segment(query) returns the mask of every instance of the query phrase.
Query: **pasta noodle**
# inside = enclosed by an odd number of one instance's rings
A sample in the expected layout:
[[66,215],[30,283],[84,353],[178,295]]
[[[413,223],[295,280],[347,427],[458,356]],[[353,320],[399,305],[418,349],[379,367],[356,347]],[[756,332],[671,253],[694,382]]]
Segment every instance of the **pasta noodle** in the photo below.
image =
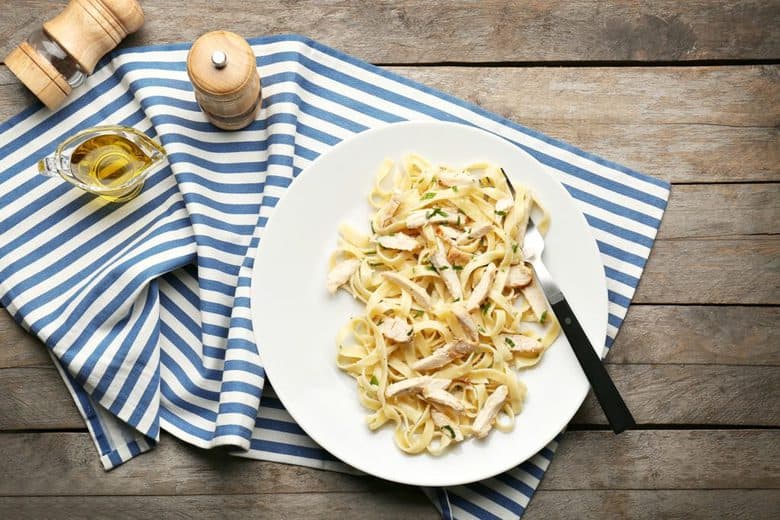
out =
[[528,189],[518,185],[513,196],[500,167],[487,163],[472,164],[463,169],[432,165],[418,155],[410,155],[398,166],[388,160],[381,165],[368,201],[375,210],[370,220],[371,234],[363,233],[347,224],[340,225],[339,249],[331,256],[327,287],[333,292],[342,287],[365,305],[365,313],[350,320],[338,333],[337,366],[356,380],[359,401],[370,411],[366,420],[372,431],[391,421],[395,426],[394,442],[406,453],[441,453],[454,444],[472,437],[485,437],[492,428],[509,432],[522,408],[526,390],[515,370],[535,365],[560,331],[531,269],[523,263],[522,240],[531,211],[542,211],[539,229],[547,230],[548,216]]

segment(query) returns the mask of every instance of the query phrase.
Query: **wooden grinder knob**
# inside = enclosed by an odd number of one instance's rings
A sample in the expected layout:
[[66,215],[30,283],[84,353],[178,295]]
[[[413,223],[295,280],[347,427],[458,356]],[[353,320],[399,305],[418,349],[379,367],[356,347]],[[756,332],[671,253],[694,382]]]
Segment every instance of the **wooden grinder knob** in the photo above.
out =
[[193,85],[196,99],[207,118],[213,125],[226,130],[235,130],[245,127],[254,121],[257,109],[260,105],[261,93],[261,85],[256,66],[256,57],[251,47],[240,35],[226,31],[213,31],[203,35],[196,40],[188,54],[187,63],[188,74]]

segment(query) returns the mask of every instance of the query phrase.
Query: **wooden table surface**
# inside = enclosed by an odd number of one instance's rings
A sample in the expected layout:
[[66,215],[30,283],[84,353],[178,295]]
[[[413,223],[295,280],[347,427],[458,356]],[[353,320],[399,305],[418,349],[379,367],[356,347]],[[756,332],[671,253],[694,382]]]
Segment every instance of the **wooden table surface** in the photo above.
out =
[[[592,395],[578,412],[524,518],[767,518],[780,516],[780,6],[778,0],[676,2],[555,0],[520,2],[499,1],[305,2],[216,0],[145,1],[146,25],[123,46],[193,40],[208,29],[227,28],[247,37],[285,32],[301,33],[605,157],[673,183],[671,199],[654,250],[626,320],[606,363],[639,423],[638,429],[614,437]],[[157,449],[105,474],[84,424],[41,344],[0,313],[0,518],[38,518],[64,512],[79,516],[146,517],[346,518],[436,518],[435,510],[418,490],[381,481],[279,464],[242,460],[196,449],[165,435]],[[0,56],[63,7],[64,0],[11,0],[0,9]],[[33,97],[0,65],[0,120],[28,106]]]

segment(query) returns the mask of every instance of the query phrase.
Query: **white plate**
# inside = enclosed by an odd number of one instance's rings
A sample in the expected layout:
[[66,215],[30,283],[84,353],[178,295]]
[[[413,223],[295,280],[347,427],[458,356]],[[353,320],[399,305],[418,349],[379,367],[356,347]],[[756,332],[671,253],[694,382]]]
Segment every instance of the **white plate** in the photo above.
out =
[[366,410],[359,404],[354,380],[335,366],[337,332],[350,317],[362,312],[362,306],[343,290],[331,297],[325,289],[328,257],[337,246],[337,226],[345,220],[368,232],[369,207],[367,197],[382,159],[397,159],[413,151],[433,162],[458,166],[484,160],[502,165],[514,182],[529,185],[550,212],[552,222],[546,241],[544,260],[567,297],[597,351],[604,349],[607,321],[607,293],[603,265],[587,223],[564,188],[536,160],[512,144],[492,134],[466,126],[439,122],[411,122],[393,124],[364,132],[341,143],[315,160],[294,182],[271,215],[255,260],[252,287],[252,310],[254,330],[268,376],[286,409],[309,436],[340,460],[367,473],[395,482],[429,486],[455,485],[481,480],[515,467],[538,452],[565,427],[583,401],[589,385],[565,337],[561,335],[536,367],[519,373],[528,390],[523,409],[511,434],[494,431],[483,441],[471,440],[439,457],[424,454],[413,456],[404,454],[394,445],[391,424],[373,433],[365,425]]

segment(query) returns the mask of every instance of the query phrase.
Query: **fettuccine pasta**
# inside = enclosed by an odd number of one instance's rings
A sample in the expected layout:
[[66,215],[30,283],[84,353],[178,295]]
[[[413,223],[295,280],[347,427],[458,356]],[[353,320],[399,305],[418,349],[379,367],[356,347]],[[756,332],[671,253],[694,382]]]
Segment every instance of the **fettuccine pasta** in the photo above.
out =
[[342,287],[365,305],[365,313],[350,320],[338,333],[337,365],[356,380],[359,401],[370,411],[367,420],[369,428],[376,429],[391,421],[395,425],[395,442],[404,452],[440,454],[453,444],[472,437],[485,437],[493,427],[506,432],[514,428],[514,418],[521,410],[526,390],[515,370],[535,365],[560,330],[532,271],[523,261],[522,241],[531,211],[542,212],[538,227],[544,232],[549,218],[529,190],[517,184],[513,195],[499,167],[485,162],[459,169],[432,165],[418,155],[405,157],[399,167],[389,160],[382,163],[368,201],[374,209],[368,235],[346,224],[340,226],[339,248],[331,258],[327,284],[331,293]]

